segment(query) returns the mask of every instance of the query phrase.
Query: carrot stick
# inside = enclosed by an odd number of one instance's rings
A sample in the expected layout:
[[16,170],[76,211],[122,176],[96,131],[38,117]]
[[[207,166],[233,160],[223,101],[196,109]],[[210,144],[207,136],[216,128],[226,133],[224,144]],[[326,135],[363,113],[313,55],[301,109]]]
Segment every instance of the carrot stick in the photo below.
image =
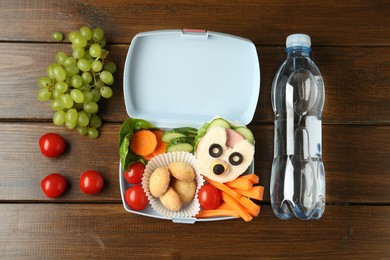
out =
[[242,218],[247,222],[252,220],[253,218],[249,212],[242,206],[232,197],[228,194],[224,192],[221,192],[222,198],[222,200],[226,202],[232,209],[238,213],[238,215]]
[[251,173],[253,174],[248,174],[242,175],[238,178],[243,178],[248,179],[254,184],[258,184],[259,182],[259,177],[255,174]]
[[244,196],[254,199],[259,200],[263,200],[264,187],[262,186],[253,186],[252,189],[248,190],[242,190],[234,188],[232,189],[236,192]]
[[240,197],[240,199],[238,201],[248,212],[250,214],[253,216],[258,216],[260,212],[260,205],[255,204],[254,202],[249,199],[245,197]]
[[136,154],[142,156],[146,156],[152,153],[156,148],[157,144],[157,140],[156,136],[152,131],[143,129],[134,133],[133,137],[130,143],[130,149]]
[[219,209],[223,209],[232,210],[232,209],[226,202],[222,201],[221,204],[216,208]]
[[235,199],[238,200],[241,196],[240,194],[233,190],[229,187],[222,183],[220,183],[216,181],[211,180],[204,176],[204,179],[208,182],[214,186],[218,189],[228,194]]
[[252,188],[253,187],[253,183],[250,180],[250,179],[239,177],[234,180],[229,182],[223,183],[226,185],[231,188],[236,188],[242,190],[248,190]]
[[227,209],[214,209],[212,210],[200,210],[196,217],[199,218],[215,217],[228,216],[236,217],[236,218],[240,217],[236,211]]

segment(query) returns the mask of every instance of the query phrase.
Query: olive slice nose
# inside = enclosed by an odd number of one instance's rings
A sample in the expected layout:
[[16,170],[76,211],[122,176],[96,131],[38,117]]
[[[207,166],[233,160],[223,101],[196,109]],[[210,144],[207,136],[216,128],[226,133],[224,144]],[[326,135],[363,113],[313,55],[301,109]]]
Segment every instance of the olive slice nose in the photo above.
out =
[[221,164],[215,164],[213,167],[213,173],[217,175],[220,175],[224,173],[225,171],[225,167]]

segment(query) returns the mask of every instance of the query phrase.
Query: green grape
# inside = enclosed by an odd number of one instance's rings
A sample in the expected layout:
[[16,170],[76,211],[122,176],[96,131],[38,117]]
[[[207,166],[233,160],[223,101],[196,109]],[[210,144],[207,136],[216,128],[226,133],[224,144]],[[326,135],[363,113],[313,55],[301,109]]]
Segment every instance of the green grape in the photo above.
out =
[[77,35],[78,33],[74,31],[73,31],[69,33],[68,35],[68,39],[71,43]]
[[104,70],[106,70],[112,73],[113,75],[116,72],[117,68],[116,64],[112,62],[109,62],[104,65]]
[[68,122],[77,123],[78,121],[78,114],[76,110],[72,108],[70,109],[68,109],[66,113],[66,121]]
[[88,125],[90,121],[88,114],[84,111],[82,111],[78,113],[78,121],[77,125],[80,127],[84,127],[88,126]]
[[81,35],[87,39],[87,40],[91,40],[92,36],[92,32],[90,28],[86,26],[82,26],[79,30],[80,35]]
[[81,35],[77,33],[77,34],[74,38],[72,42],[72,49],[77,48],[84,48],[87,44],[87,39]]
[[88,84],[93,81],[91,80],[93,79],[91,73],[87,72],[83,72],[81,76],[83,80],[84,83]]
[[83,103],[84,101],[84,96],[82,92],[80,90],[76,89],[72,89],[72,92],[71,90],[70,94],[74,102],[79,103]]
[[92,115],[90,120],[89,121],[90,126],[96,128],[97,128],[101,127],[102,123],[102,122],[101,118],[97,115]]
[[93,57],[95,58],[100,57],[101,53],[102,50],[100,45],[96,43],[95,43],[91,45],[89,49],[89,54]]
[[44,102],[50,99],[52,95],[52,93],[46,88],[41,88],[37,93],[36,99],[37,98],[40,102]]
[[97,42],[101,41],[102,40],[104,36],[104,32],[101,28],[97,27],[93,29],[92,32],[92,39]]
[[69,77],[71,77],[78,74],[79,72],[79,68],[75,65],[70,65],[65,67],[66,75]]
[[99,43],[103,49],[105,47],[107,42],[105,37],[103,37],[101,41]]
[[52,79],[56,78],[54,77],[54,73],[53,70],[55,66],[52,64],[48,66],[46,72],[47,72],[47,76],[51,79]]
[[60,99],[64,107],[64,108],[68,109],[72,107],[74,103],[72,98],[69,94],[66,94],[62,95]]
[[89,54],[89,50],[87,50],[86,52],[85,50],[84,56],[81,58],[88,60],[88,61],[92,60],[93,62],[93,57]]
[[97,101],[93,100],[94,96],[92,92],[88,90],[89,91],[85,91],[83,92],[84,98],[84,102],[96,101],[95,102]]
[[51,39],[54,41],[62,41],[63,37],[63,34],[60,32],[52,32],[51,35]]
[[68,57],[66,53],[62,52],[58,52],[56,55],[56,61],[61,64],[63,64],[67,57]]
[[77,129],[78,133],[81,135],[87,135],[88,131],[88,127],[85,126],[83,127],[78,126]]
[[79,59],[77,63],[77,67],[82,71],[85,72],[89,71],[91,68],[91,63],[87,60],[83,59]]
[[76,127],[77,123],[67,121],[66,120],[65,125],[68,129],[74,129]]
[[91,138],[97,138],[99,134],[97,129],[93,127],[89,127],[88,130],[88,136]]
[[86,91],[90,91],[90,85],[86,83],[85,83],[78,89],[83,92]]
[[113,75],[110,73],[112,72],[106,71],[105,70],[101,72],[99,76],[100,79],[103,83],[108,84],[113,81]]
[[56,111],[53,117],[53,123],[56,125],[63,125],[65,123],[66,119],[66,113],[62,110],[58,110],[60,111]]
[[91,99],[95,102],[98,102],[100,100],[101,96],[100,91],[97,89],[92,89],[91,92],[93,95],[93,99]]
[[110,98],[113,94],[113,92],[111,88],[107,86],[103,86],[105,87],[100,88],[100,93],[102,97],[106,98]]
[[84,48],[74,48],[72,52],[72,56],[77,59],[81,59],[84,56],[85,52]]
[[56,88],[54,89],[61,93],[65,93],[68,89],[68,84],[65,82],[57,82],[54,87]]
[[98,106],[96,102],[90,101],[89,102],[85,102],[83,107],[85,111],[89,113],[94,114],[98,112]]
[[60,111],[64,109],[64,106],[62,102],[61,101],[61,100],[54,99],[53,101],[52,99],[50,106],[53,110],[58,111]]
[[99,79],[95,82],[95,86],[99,88],[104,87],[105,84]]
[[66,78],[66,73],[62,66],[58,65],[60,66],[55,66],[53,69],[53,73],[54,77],[57,81],[61,81],[60,82],[65,80]]
[[98,60],[94,60],[91,65],[92,70],[95,72],[99,72],[101,71],[103,66],[102,62]]
[[83,85],[83,81],[81,77],[82,76],[77,75],[73,75],[71,79],[71,85],[75,88],[79,88]]
[[54,89],[52,93],[52,97],[55,99],[59,99],[61,95],[62,96],[64,94],[59,91],[55,89]]
[[76,65],[77,61],[76,58],[72,57],[67,57],[64,61],[63,65],[66,67],[66,66],[75,65]]
[[43,76],[44,77],[40,77],[38,80],[38,85],[42,88],[48,88],[52,86],[52,81],[49,77]]

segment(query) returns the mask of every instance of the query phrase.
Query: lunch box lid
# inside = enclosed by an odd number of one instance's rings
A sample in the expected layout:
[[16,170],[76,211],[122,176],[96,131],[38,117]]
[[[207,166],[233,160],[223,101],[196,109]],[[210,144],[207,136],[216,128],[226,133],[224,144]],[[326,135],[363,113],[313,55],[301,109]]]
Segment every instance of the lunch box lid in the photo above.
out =
[[170,128],[184,126],[199,127],[217,115],[232,121],[237,121],[245,125],[250,123],[255,113],[260,89],[260,69],[256,48],[251,40],[227,34],[202,30],[161,30],[139,33],[133,38],[126,57],[123,82],[126,110],[129,117],[146,119],[158,127]]

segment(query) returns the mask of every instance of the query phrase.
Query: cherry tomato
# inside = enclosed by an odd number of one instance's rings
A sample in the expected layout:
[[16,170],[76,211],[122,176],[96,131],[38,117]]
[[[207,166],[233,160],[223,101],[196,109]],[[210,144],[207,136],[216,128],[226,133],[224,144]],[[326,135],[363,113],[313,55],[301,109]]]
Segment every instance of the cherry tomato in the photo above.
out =
[[127,182],[131,183],[132,184],[136,184],[141,183],[145,168],[145,166],[143,163],[139,162],[135,162],[129,166],[129,170],[124,172],[124,176]]
[[142,210],[146,208],[148,204],[148,199],[141,185],[137,184],[129,188],[125,191],[124,198],[126,203],[131,209],[139,211]]
[[65,178],[60,174],[56,173],[53,173],[48,175],[41,180],[41,188],[47,197],[52,198],[56,198],[63,194],[67,186],[67,183]]
[[46,133],[40,137],[39,142],[41,153],[47,157],[56,157],[63,153],[65,149],[66,144],[64,138],[61,136],[55,133]]
[[198,196],[199,202],[202,208],[208,210],[217,208],[221,203],[221,192],[214,186],[210,184],[205,184],[199,189]]
[[87,194],[91,195],[100,192],[104,185],[104,180],[102,176],[99,172],[91,170],[90,170],[83,172],[81,176],[80,175],[80,180],[79,184],[81,191]]

